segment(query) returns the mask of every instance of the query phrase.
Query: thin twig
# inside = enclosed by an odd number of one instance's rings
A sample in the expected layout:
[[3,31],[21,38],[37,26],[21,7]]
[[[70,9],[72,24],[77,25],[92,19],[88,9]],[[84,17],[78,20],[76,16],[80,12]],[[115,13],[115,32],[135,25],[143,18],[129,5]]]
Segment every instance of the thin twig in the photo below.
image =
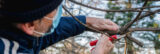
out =
[[[83,4],[81,3],[83,2],[79,3],[81,2],[77,2],[73,0],[68,0],[76,4],[89,8],[101,11],[103,11],[108,12],[106,11],[111,12],[113,11],[107,10],[106,10],[98,8],[93,7]],[[122,12],[127,10],[128,11],[134,11],[138,9],[142,9],[151,8],[155,8],[160,7],[160,6],[145,6],[147,7],[143,7],[131,8],[122,10],[123,11]],[[121,10],[117,11],[117,10],[114,10],[115,13],[116,11],[118,12],[122,11]],[[135,12],[137,12],[141,11],[139,10],[137,11]],[[145,10],[144,12],[146,12]]]
[[[142,12],[143,11],[140,11],[134,20],[133,20],[127,24],[123,27],[121,28],[120,33],[121,34],[123,34],[128,30],[129,26],[130,28],[132,24],[138,20]],[[134,42],[138,45],[142,47],[143,47],[143,43],[142,43],[136,39],[135,39],[130,36],[126,36],[128,39]],[[142,7],[145,7],[147,4],[148,0],[146,0]],[[143,10],[143,9],[144,8],[140,9]]]
[[[138,20],[143,10],[144,9],[142,8],[141,9],[142,11],[139,12],[135,19],[130,22],[123,27],[121,28],[120,33],[121,34],[125,34],[126,31],[127,33],[128,28],[131,27],[132,24]],[[128,39],[134,42],[138,45],[142,47],[143,47],[143,44],[139,41],[138,40],[133,38],[130,36],[126,36]],[[142,7],[144,7],[147,5],[148,0],[146,0]]]
[[[141,31],[160,31],[160,28],[153,28],[149,27],[151,28],[141,27],[143,28],[130,28],[126,31],[128,32]],[[105,31],[103,32],[107,32],[107,33],[112,35],[113,34],[119,34],[119,33],[112,31]],[[93,32],[95,32],[94,30]]]
[[126,51],[127,47],[127,40],[126,39],[128,38],[125,38],[125,43],[124,54],[126,54],[126,53],[127,49]]
[[[77,18],[74,16],[72,15],[74,14],[72,14],[68,11],[64,5],[63,4],[63,8],[66,12],[70,13],[68,14],[70,15],[78,22],[84,26],[90,29],[100,33],[104,34],[109,37],[111,36],[109,34],[102,31],[100,31],[89,26],[83,23]],[[113,39],[115,38],[110,37]]]
[[160,6],[145,6],[147,7],[143,7],[131,8],[132,9],[142,9],[151,8],[155,8],[160,7]]
[[[151,28],[141,27],[143,28],[130,28],[125,32],[129,32],[140,31],[160,31],[160,28],[153,28],[149,27]],[[117,34],[121,34],[113,31],[102,31],[105,32],[111,35]],[[89,31],[95,32],[97,31],[90,30]]]
[[160,31],[160,28],[129,28],[131,29],[127,29],[130,31]]
[[127,12],[125,11],[132,12],[139,12],[143,11],[144,12],[149,12],[147,11],[140,10],[132,9],[120,10],[108,10],[97,8],[86,5],[81,3],[74,0],[68,0],[76,4],[89,8],[96,10],[102,11],[105,12]]
[[[74,19],[84,26],[90,29],[99,33],[105,34],[105,35],[115,40],[116,42],[117,40],[112,37],[110,37],[111,36],[107,33],[102,31],[100,31],[89,26],[83,23],[77,18],[74,16],[72,16],[74,15],[70,13],[65,7],[66,6],[63,6],[64,10],[70,14]],[[133,42],[138,43],[136,44],[142,46],[140,41],[139,41],[135,39],[130,38]]]
[[[127,30],[133,23],[142,19],[145,17],[155,14],[159,12],[160,12],[160,9],[159,9],[157,10],[156,10],[152,12],[147,13],[144,15],[138,17],[134,22],[132,21],[127,24],[125,25],[127,26],[122,27],[120,32],[124,31],[128,31]],[[157,28],[158,30],[159,32],[159,28]],[[120,34],[126,33],[124,32]],[[146,30],[145,28],[144,31]],[[154,27],[154,29],[155,29],[155,28]]]
[[144,15],[140,16],[138,20],[139,20],[143,18],[154,14],[160,12],[160,9],[156,10],[152,12],[147,13]]
[[[132,24],[138,20],[142,12],[143,11],[140,11],[134,20],[133,20],[127,24],[123,27],[122,26],[121,32],[122,34],[126,32],[123,31],[125,31],[130,27],[131,27]],[[145,7],[147,4],[148,0],[146,0],[142,7]],[[143,10],[143,9],[144,8],[140,9]]]

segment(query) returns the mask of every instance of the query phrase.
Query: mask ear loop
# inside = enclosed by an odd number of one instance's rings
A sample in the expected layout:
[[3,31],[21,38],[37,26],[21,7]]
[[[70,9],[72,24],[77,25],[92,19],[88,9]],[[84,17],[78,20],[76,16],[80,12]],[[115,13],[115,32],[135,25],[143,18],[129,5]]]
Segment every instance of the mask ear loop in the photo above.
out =
[[[41,32],[36,31],[32,31],[35,33],[39,35],[44,36],[46,34]],[[53,19],[48,17],[44,17],[46,19],[54,21],[53,20]],[[52,27],[53,27],[53,26],[52,25]]]
[[53,19],[48,17],[44,17],[46,19],[54,21],[53,20]]
[[35,33],[43,36],[45,33],[40,32],[36,31],[32,31]]
[[[44,34],[50,34],[48,33],[44,33],[36,31],[33,31],[33,32],[42,36],[46,35]],[[43,17],[46,19],[54,21],[55,20],[49,17]],[[52,27],[54,27],[53,24]],[[52,31],[52,30],[51,29],[51,31]]]

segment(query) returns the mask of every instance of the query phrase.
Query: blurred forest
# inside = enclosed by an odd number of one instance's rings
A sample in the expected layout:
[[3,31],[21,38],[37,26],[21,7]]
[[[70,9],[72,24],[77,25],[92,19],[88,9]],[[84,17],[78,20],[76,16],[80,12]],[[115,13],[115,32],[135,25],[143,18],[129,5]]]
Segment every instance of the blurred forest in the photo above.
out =
[[[145,46],[141,47],[132,41],[128,39],[123,38],[115,43],[115,46],[111,54],[125,54],[123,53],[130,54],[160,54],[160,1],[156,0],[65,0],[63,3],[72,14],[76,16],[77,15],[83,15],[93,17],[110,19],[111,20],[118,24],[120,27],[124,27],[126,26],[136,18],[139,17],[139,19],[132,24],[131,25],[127,32],[132,32],[128,35],[131,36],[144,44],[144,45]],[[61,41],[44,50],[42,50],[40,54],[90,54],[90,49],[93,47],[89,46],[89,42],[97,39],[100,35],[100,33],[98,33],[90,31],[85,31],[85,32],[81,34]],[[63,16],[70,16],[67,12],[63,11]],[[143,4],[146,3],[145,5]],[[138,15],[140,16],[137,16]]]

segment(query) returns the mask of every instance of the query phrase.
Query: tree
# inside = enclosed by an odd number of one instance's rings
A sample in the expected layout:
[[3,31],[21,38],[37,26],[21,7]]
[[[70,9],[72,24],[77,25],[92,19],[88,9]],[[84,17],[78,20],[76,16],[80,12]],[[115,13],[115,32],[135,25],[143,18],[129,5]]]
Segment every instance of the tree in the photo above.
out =
[[[154,46],[153,46],[156,50],[159,49],[159,44],[158,31],[160,31],[158,23],[154,21],[158,21],[156,20],[154,20],[156,16],[157,13],[160,12],[160,6],[155,6],[158,4],[154,4],[158,1],[139,0],[124,0],[118,1],[120,0],[108,0],[110,1],[102,0],[70,0],[66,0],[65,3],[65,4],[68,8],[67,9],[72,13],[74,13],[74,15],[82,15],[95,16],[99,16],[102,14],[95,14],[94,12],[102,13],[105,14],[105,18],[108,19],[110,19],[115,22],[119,25],[121,26],[121,32],[124,32],[121,34],[126,34],[127,32],[131,32],[129,36],[131,36],[135,38],[139,38],[139,41],[144,42],[145,40],[152,41],[154,44]],[[129,39],[123,39],[119,41],[116,43],[121,45],[122,46],[118,49],[124,49],[124,46],[126,42],[127,44],[127,50],[119,51],[118,52],[118,53],[115,51],[113,52],[117,54],[119,53],[120,54],[124,53],[124,51],[128,53],[128,54],[132,54],[137,53],[140,49],[144,47],[137,47],[137,45],[135,45],[134,41]],[[84,46],[84,49],[88,49],[88,46],[86,45],[81,45],[74,41],[79,41],[77,40],[73,40],[77,38],[83,39],[83,38],[88,38],[86,39],[88,42],[92,40],[90,39],[95,39],[95,37],[91,35],[87,35],[88,34],[90,34],[88,33],[81,35],[80,36],[69,39],[68,39],[69,41],[72,40],[69,44],[73,46],[69,48],[75,48],[77,48],[72,45],[77,44],[78,46],[83,48]],[[77,51],[75,51],[72,49],[69,51],[68,50],[66,51],[60,49],[69,49],[66,47],[65,47],[57,49],[59,50],[65,53],[66,52],[69,54],[71,51],[71,54],[74,52],[75,53],[77,53]],[[65,43],[69,43],[67,41],[63,41],[59,43],[63,43],[61,44],[65,45]],[[68,16],[70,15],[66,13],[65,11],[63,15]],[[55,46],[51,46],[55,48],[57,47]],[[142,35],[138,34],[140,33],[141,31],[141,33]],[[125,42],[123,41],[128,40]],[[158,54],[158,51],[156,51],[157,53]],[[146,43],[143,44],[146,45]],[[79,50],[78,50],[79,52],[81,51]],[[103,8],[105,9],[100,9]],[[150,31],[152,32],[147,32]],[[126,38],[128,38],[127,36]],[[79,5],[76,5],[77,4]],[[137,7],[138,6],[140,7]],[[99,11],[96,11],[97,10]],[[102,12],[99,12],[100,11]]]

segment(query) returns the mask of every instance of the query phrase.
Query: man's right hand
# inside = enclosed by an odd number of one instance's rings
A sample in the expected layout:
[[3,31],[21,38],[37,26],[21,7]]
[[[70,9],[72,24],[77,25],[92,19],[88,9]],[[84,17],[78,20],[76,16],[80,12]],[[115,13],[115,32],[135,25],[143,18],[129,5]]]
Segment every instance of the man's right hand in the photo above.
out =
[[107,36],[103,35],[102,35],[96,44],[95,50],[94,48],[91,53],[94,54],[109,54],[112,50],[114,46]]

